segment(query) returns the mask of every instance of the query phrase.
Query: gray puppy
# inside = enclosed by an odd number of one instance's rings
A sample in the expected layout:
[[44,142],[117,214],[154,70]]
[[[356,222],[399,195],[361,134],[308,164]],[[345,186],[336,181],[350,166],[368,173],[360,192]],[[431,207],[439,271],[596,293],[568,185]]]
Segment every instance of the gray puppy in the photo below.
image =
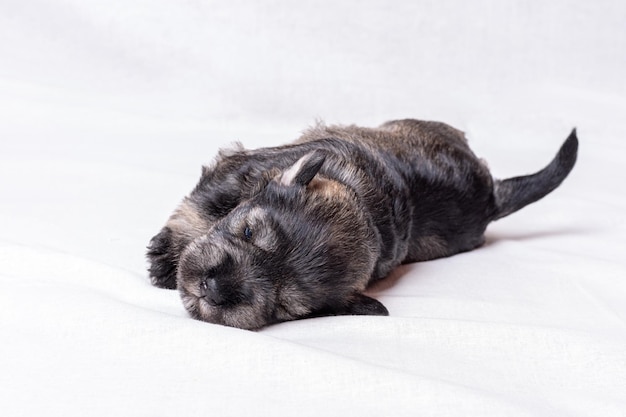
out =
[[293,144],[255,150],[238,149],[221,152],[211,167],[204,167],[199,183],[174,212],[163,229],[151,240],[148,250],[150,276],[154,285],[166,288],[178,288],[184,305],[192,317],[208,322],[248,329],[257,329],[272,323],[314,316],[351,314],[388,315],[387,309],[379,302],[363,294],[368,285],[383,278],[395,267],[404,263],[440,258],[476,248],[484,242],[484,232],[489,222],[508,215],[541,198],[556,188],[574,167],[579,143],[574,129],[550,165],[535,174],[499,181],[492,178],[487,167],[469,148],[463,133],[443,123],[409,120],[387,122],[378,128],[318,126],[309,130]]

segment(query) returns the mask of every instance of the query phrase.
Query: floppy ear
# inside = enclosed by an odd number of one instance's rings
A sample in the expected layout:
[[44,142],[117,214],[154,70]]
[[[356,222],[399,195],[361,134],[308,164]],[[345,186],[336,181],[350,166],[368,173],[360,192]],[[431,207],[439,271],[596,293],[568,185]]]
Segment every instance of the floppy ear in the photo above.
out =
[[355,293],[347,306],[344,314],[353,315],[369,315],[388,316],[389,312],[385,306],[377,300],[359,293]]
[[279,181],[281,185],[289,186],[294,185],[304,186],[308,185],[321,168],[325,160],[326,156],[322,153],[318,151],[313,151],[303,156],[282,174]]
[[389,312],[385,306],[377,300],[360,293],[355,293],[342,303],[327,306],[320,310],[315,311],[304,317],[311,318],[328,316],[351,315],[361,315],[384,316],[388,316]]

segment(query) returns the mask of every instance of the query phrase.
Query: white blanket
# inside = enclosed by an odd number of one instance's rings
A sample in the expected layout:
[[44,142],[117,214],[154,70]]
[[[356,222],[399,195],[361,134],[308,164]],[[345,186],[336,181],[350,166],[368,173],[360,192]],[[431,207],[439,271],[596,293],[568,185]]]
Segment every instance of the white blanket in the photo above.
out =
[[[3,416],[581,416],[626,416],[626,204],[624,162],[626,151],[626,4],[621,1],[374,1],[173,2],[164,0],[46,1],[0,0],[0,411]],[[485,247],[450,258],[404,266],[370,292],[390,309],[390,317],[330,317],[283,323],[254,333],[195,321],[186,314],[177,292],[152,288],[146,273],[145,246],[197,180],[202,164],[210,163],[219,148],[239,140],[248,148],[287,143],[317,120],[375,126],[389,119],[407,117],[444,121],[466,132],[476,153],[487,160],[495,176],[501,178],[534,172],[547,164],[574,125],[580,134],[580,158],[570,177],[549,197],[489,226]]]

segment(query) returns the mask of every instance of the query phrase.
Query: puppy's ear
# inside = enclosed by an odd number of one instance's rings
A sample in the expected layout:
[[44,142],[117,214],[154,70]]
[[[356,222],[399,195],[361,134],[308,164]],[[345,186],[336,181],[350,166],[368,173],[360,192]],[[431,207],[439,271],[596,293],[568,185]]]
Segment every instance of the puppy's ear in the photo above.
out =
[[285,186],[290,186],[294,185],[307,186],[318,172],[321,168],[325,160],[326,156],[322,153],[318,151],[314,151],[307,154],[302,157],[288,169],[284,171],[280,178],[279,183]]
[[350,299],[349,303],[346,307],[346,312],[343,314],[352,315],[369,315],[388,316],[389,313],[386,307],[378,301],[372,298],[359,293],[357,293]]
[[319,310],[316,310],[300,318],[313,318],[329,316],[352,315],[388,316],[389,314],[387,309],[383,304],[376,300],[360,293],[355,293],[346,300],[339,304],[328,305]]

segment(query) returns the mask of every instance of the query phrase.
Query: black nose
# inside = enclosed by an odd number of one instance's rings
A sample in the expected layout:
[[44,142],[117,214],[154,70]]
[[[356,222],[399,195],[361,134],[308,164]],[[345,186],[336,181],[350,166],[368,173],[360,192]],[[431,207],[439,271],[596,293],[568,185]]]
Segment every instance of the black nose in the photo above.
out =
[[226,300],[215,278],[205,278],[201,283],[202,295],[204,299],[212,305],[217,306],[225,304]]

